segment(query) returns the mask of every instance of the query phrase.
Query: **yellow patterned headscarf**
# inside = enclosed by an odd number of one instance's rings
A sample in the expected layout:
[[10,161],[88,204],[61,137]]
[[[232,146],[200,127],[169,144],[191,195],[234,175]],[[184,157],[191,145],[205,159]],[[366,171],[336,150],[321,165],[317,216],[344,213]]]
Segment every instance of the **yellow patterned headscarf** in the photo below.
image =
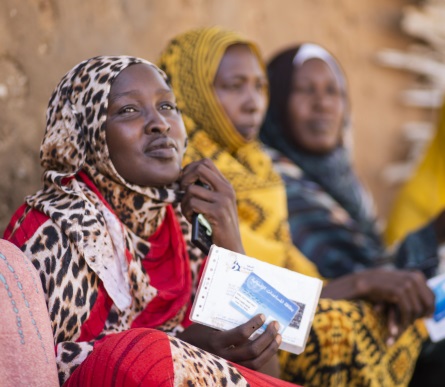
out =
[[424,157],[411,178],[402,189],[396,200],[388,221],[388,226],[386,232],[386,238],[388,243],[392,243],[400,240],[405,237],[408,233],[420,227],[438,215],[445,207],[445,102],[441,110],[436,134],[428,148]]
[[287,208],[284,183],[273,168],[272,162],[262,149],[258,141],[247,142],[238,132],[230,120],[219,102],[214,89],[214,79],[221,60],[227,48],[235,44],[246,44],[257,57],[264,70],[265,67],[257,46],[236,33],[216,27],[193,30],[176,37],[170,42],[162,54],[159,65],[167,74],[170,79],[189,134],[189,145],[184,159],[185,163],[204,158],[210,158],[231,183],[236,191],[241,234],[246,253],[250,256],[312,276],[319,276],[315,266],[300,253],[291,243],[287,220]]

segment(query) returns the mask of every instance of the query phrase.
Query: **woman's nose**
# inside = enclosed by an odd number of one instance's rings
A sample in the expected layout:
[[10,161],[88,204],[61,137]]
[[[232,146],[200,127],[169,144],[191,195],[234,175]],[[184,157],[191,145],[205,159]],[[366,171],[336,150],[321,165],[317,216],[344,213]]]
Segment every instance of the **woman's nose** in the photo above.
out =
[[148,118],[147,122],[145,126],[145,131],[147,134],[156,133],[161,133],[167,132],[170,130],[170,126],[165,117],[163,117],[159,112],[155,112],[157,113],[150,114]]
[[261,107],[263,95],[255,89],[247,92],[246,99],[244,104],[244,108],[246,112],[247,111],[251,113],[257,112]]
[[317,108],[325,109],[331,107],[333,99],[332,96],[327,93],[323,91],[317,91],[317,92],[314,99],[314,103]]

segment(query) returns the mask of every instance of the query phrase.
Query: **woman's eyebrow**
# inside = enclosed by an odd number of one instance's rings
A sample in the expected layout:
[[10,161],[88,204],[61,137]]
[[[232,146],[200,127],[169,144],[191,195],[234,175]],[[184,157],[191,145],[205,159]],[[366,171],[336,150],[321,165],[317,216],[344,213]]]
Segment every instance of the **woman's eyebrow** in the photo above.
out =
[[224,77],[223,78],[227,80],[232,79],[244,79],[248,78],[247,75],[243,74],[229,74]]
[[167,95],[174,96],[173,90],[166,88],[161,88],[163,89],[159,89],[155,92],[159,95]]
[[120,93],[110,94],[109,98],[110,102],[113,102],[121,98],[129,96],[135,96],[139,94],[139,91],[137,90],[130,90]]
[[[139,89],[135,89],[131,90],[125,91],[121,93],[110,94],[109,101],[110,99],[110,104],[124,97],[136,97],[140,95],[141,93]],[[167,88],[161,88],[154,92],[158,95],[170,95],[174,96],[174,94],[172,90]]]
[[[224,76],[223,77],[224,80],[243,80],[248,79],[250,78],[249,74],[243,74],[237,73],[239,74],[231,74]],[[254,77],[258,79],[259,80],[267,80],[267,77],[264,75],[259,75]]]

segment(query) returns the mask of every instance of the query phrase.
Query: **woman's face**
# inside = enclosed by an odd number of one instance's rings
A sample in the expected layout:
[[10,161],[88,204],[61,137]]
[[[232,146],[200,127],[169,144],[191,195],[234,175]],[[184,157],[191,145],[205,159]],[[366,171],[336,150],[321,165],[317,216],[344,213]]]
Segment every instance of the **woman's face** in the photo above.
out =
[[177,179],[181,170],[181,163],[185,149],[186,133],[182,118],[176,107],[175,98],[173,92],[156,69],[146,64],[136,64],[128,67],[119,74],[112,84],[109,97],[106,125],[106,138],[111,160],[118,173],[127,181],[140,186],[161,187],[172,183]]
[[242,137],[249,141],[256,139],[267,107],[267,79],[256,57],[247,45],[237,44],[227,49],[219,65],[214,81],[214,88],[218,99],[230,120]]
[[288,100],[288,112],[289,138],[299,148],[311,153],[322,154],[329,152],[339,145],[345,112],[345,98],[338,81],[328,64],[319,59],[310,59],[303,63],[293,75],[291,93]]

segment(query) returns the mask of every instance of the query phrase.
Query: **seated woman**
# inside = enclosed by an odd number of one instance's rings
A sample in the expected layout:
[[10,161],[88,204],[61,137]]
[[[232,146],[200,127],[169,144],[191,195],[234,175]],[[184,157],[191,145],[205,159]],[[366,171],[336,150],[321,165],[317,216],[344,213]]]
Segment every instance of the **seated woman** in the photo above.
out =
[[[47,112],[47,126],[41,149],[41,162],[44,169],[44,186],[39,192],[26,198],[26,202],[13,216],[5,236],[24,251],[39,272],[52,325],[60,383],[65,385],[104,386],[225,385],[254,386],[285,385],[281,381],[246,368],[258,369],[275,355],[281,340],[275,321],[269,324],[265,332],[254,341],[247,340],[249,336],[263,324],[265,316],[259,315],[233,330],[222,332],[194,324],[185,329],[186,315],[204,257],[190,242],[189,221],[194,210],[204,214],[213,227],[215,244],[243,253],[238,228],[234,190],[209,160],[202,160],[180,169],[187,141],[185,128],[172,91],[163,72],[151,63],[135,57],[93,57],[79,64],[64,76],[52,95]],[[199,180],[208,185],[210,190],[194,185]],[[238,363],[229,362],[218,356]]]
[[350,119],[345,76],[336,60],[323,48],[314,44],[304,44],[284,51],[273,58],[268,66],[271,100],[265,123],[261,130],[260,138],[265,143],[279,152],[273,155],[276,169],[280,172],[285,182],[292,239],[295,245],[316,264],[321,274],[327,278],[335,278],[368,268],[388,264],[400,268],[414,268],[422,270],[428,276],[434,274],[438,265],[437,252],[439,243],[445,240],[445,222],[438,220],[432,221],[410,235],[399,245],[386,251],[376,226],[376,219],[371,198],[357,178],[352,166],[347,142]]
[[[264,67],[257,46],[237,34],[214,27],[190,31],[174,38],[161,55],[160,64],[170,78],[189,133],[189,146],[185,159],[189,161],[210,158],[232,184],[236,192],[241,234],[246,254],[308,275],[319,276],[313,264],[292,245],[288,229],[285,190],[284,184],[273,168],[270,158],[263,151],[257,137],[267,106],[267,81]],[[357,385],[380,386],[407,385],[416,359],[427,333],[421,321],[411,324],[415,318],[431,313],[434,301],[421,272],[394,272],[382,271],[378,281],[368,282],[365,276],[333,281],[324,287],[323,297],[338,299],[362,299],[370,302],[321,299],[319,305],[305,352],[297,356],[282,352],[280,356],[282,371],[282,378],[305,385],[318,386],[333,385],[338,386]],[[374,310],[374,305],[384,301],[402,313],[404,323],[399,336],[391,347],[386,342],[389,332],[391,341],[395,340],[395,331],[388,332],[387,325],[392,320]]]
[[[352,273],[359,272],[359,277],[367,276],[369,281],[385,282],[380,270],[370,269],[383,265],[390,265],[394,267],[420,269],[428,276],[434,274],[438,265],[438,244],[445,240],[445,211],[434,219],[440,208],[425,196],[424,209],[428,213],[427,200],[437,212],[430,211],[432,221],[410,234],[400,244],[386,250],[376,227],[376,220],[369,194],[360,183],[352,167],[348,146],[349,110],[345,76],[336,60],[322,47],[312,44],[304,44],[284,51],[273,58],[268,66],[271,102],[260,136],[264,143],[276,150],[271,152],[276,168],[281,174],[286,185],[289,220],[293,242],[303,253],[315,263],[323,276],[329,278],[343,277],[346,282]],[[443,380],[445,342],[433,345],[427,341],[420,357],[414,377],[415,385],[428,385],[428,381]],[[435,194],[439,192],[426,184],[418,184],[419,189],[426,187]],[[435,158],[443,156],[436,145]],[[417,211],[413,207],[408,211]]]

